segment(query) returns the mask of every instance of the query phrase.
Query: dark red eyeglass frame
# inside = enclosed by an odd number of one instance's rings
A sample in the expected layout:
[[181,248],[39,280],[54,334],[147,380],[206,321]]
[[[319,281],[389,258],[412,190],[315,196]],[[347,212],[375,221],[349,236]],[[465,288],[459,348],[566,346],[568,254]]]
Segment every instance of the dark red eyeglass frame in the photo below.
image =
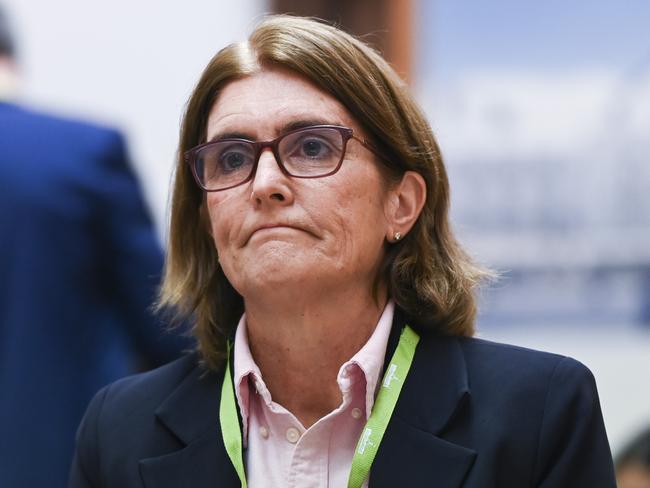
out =
[[[207,142],[190,149],[184,153],[184,159],[189,165],[194,178],[197,184],[203,191],[210,192],[224,191],[241,185],[251,180],[255,175],[261,155],[264,149],[270,148],[280,169],[286,176],[294,178],[309,179],[320,178],[330,176],[339,171],[345,156],[347,148],[347,144],[350,139],[355,139],[379,158],[385,161],[385,157],[367,141],[354,135],[353,129],[347,127],[332,125],[315,125],[301,128],[290,131],[270,141],[261,141],[257,142],[239,138],[228,138]],[[341,157],[335,168],[326,174],[314,176],[305,176],[295,175],[289,172],[282,161],[279,155],[279,142],[287,136],[301,132],[315,129],[332,129],[336,130],[341,134],[343,142]],[[255,156],[255,161],[248,176],[242,181],[228,187],[216,189],[208,189],[202,184],[197,172],[196,165],[196,156],[199,151],[205,148],[223,142],[242,142],[248,144],[253,148]]]

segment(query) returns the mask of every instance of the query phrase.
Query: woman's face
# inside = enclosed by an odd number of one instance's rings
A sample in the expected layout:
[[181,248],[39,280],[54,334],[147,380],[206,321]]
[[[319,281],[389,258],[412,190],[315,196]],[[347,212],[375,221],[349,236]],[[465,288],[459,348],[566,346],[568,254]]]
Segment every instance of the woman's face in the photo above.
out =
[[[313,179],[292,178],[282,173],[270,149],[263,150],[254,179],[244,184],[225,191],[206,193],[206,206],[210,229],[218,252],[220,264],[232,285],[247,300],[257,296],[272,297],[274,293],[299,291],[301,296],[346,291],[358,286],[371,288],[384,252],[384,243],[391,230],[388,216],[391,204],[391,190],[380,172],[374,154],[352,138],[348,143],[342,167],[334,175]],[[232,82],[225,86],[211,110],[207,126],[207,141],[235,135],[254,141],[268,141],[281,136],[289,126],[327,124],[351,127],[357,136],[363,136],[357,123],[337,100],[300,76],[289,71],[272,69]]]

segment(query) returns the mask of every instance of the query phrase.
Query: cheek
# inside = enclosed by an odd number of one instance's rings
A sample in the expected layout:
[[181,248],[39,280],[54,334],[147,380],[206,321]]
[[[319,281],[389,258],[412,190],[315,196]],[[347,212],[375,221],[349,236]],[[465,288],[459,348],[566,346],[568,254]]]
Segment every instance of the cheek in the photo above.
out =
[[352,254],[358,259],[370,258],[376,254],[383,246],[387,221],[382,197],[384,193],[377,181],[370,178],[358,179],[367,183],[363,185],[355,186],[331,195],[334,203],[331,216],[336,223],[336,227],[341,244],[340,250],[345,253]]
[[208,195],[206,199],[206,224],[212,237],[213,243],[217,252],[220,266],[230,283],[239,291],[237,280],[238,274],[234,271],[240,268],[238,250],[233,237],[237,232],[235,225],[240,221],[235,217],[237,208],[233,205],[231,200],[223,197],[217,193]]
[[205,215],[206,217],[205,222],[220,255],[225,251],[225,245],[230,241],[229,237],[232,231],[232,224],[228,216],[233,215],[233,210],[229,210],[231,198],[225,198],[218,193],[208,194],[205,203],[206,210]]
[[213,239],[216,240],[221,226],[219,223],[219,218],[218,203],[213,200],[215,199],[208,196],[204,204],[205,211],[204,212],[205,217],[204,221],[206,226]]
[[369,172],[366,177],[359,180],[364,183],[353,188],[347,200],[351,202],[349,214],[350,221],[360,228],[365,228],[369,234],[382,233],[386,222],[385,199],[388,198],[379,177],[373,172]]

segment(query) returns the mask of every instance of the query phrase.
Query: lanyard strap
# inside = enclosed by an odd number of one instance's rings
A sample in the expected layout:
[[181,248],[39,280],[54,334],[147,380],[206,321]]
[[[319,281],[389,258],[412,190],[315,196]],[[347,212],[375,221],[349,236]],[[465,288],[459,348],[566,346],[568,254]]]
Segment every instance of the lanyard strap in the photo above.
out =
[[358,441],[354,455],[348,484],[348,488],[361,488],[364,482],[369,477],[370,469],[380,445],[398,399],[403,385],[410,369],[417,345],[420,339],[418,334],[406,325],[402,331],[398,345],[387,368],[377,397],[370,416]]
[[[379,392],[370,416],[362,432],[355,450],[348,484],[348,488],[361,488],[364,482],[368,478],[371,467],[393,412],[411,365],[420,336],[407,324],[401,332],[399,342],[385,373]],[[242,436],[239,426],[239,422],[232,378],[230,372],[230,364],[231,344],[228,342],[228,358],[222,387],[219,417],[224,444],[229,457],[240,479],[242,488],[247,488],[243,459]]]
[[247,484],[243,461],[242,434],[240,430],[239,421],[237,413],[233,383],[230,371],[231,344],[228,340],[227,347],[228,354],[227,356],[225,376],[222,385],[219,418],[224,444],[229,457],[236,471],[241,482],[241,488],[247,488]]

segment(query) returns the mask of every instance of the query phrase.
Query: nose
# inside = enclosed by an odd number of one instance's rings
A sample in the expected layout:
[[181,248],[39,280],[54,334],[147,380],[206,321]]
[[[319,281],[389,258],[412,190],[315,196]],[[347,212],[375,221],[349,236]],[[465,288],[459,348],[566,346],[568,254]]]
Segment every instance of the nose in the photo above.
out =
[[251,197],[257,205],[270,204],[291,204],[293,201],[293,192],[290,177],[283,172],[272,151],[270,148],[265,148],[260,155],[255,174],[253,177],[251,185],[252,188]]

